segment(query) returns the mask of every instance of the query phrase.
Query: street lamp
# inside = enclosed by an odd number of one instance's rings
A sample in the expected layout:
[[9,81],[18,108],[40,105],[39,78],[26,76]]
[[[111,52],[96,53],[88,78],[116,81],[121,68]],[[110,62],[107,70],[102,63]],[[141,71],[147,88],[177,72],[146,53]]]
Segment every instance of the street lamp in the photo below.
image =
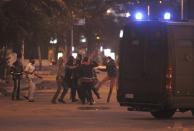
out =
[[112,9],[108,9],[106,12],[107,14],[111,14],[112,13]]
[[100,37],[98,36],[95,37],[97,38],[95,39],[100,40]]
[[80,42],[82,43],[86,43],[87,41],[86,37],[83,35],[81,35]]
[[55,45],[56,45],[58,41],[57,38],[53,39],[52,37],[50,40],[50,44]]

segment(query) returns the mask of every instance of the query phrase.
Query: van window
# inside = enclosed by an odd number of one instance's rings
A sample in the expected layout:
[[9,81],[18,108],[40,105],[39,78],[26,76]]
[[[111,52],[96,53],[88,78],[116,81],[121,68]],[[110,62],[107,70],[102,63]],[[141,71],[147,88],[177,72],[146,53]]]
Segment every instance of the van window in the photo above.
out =
[[183,48],[192,47],[193,49],[194,45],[193,40],[185,39],[180,39],[182,40],[178,40],[177,45],[178,48]]

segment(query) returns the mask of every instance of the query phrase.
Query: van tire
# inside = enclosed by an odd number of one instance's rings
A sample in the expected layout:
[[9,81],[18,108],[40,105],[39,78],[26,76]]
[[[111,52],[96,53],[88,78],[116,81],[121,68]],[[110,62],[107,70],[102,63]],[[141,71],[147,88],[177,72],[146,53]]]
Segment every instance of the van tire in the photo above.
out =
[[172,118],[176,110],[174,109],[163,109],[165,110],[160,110],[152,112],[151,113],[152,116],[158,119],[167,119]]

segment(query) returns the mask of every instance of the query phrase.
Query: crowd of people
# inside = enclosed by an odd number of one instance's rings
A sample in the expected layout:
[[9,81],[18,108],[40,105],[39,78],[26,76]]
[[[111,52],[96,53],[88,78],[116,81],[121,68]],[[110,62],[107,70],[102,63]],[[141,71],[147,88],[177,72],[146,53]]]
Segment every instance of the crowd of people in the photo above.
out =
[[[98,82],[98,80],[95,68],[95,67],[99,66],[97,65],[99,64],[92,60],[88,57],[84,57],[83,60],[81,55],[77,55],[79,56],[75,59],[71,56],[70,56],[65,65],[62,58],[59,59],[57,73],[56,79],[58,87],[56,92],[54,96],[53,95],[52,103],[56,104],[58,100],[59,103],[66,103],[64,99],[69,89],[71,89],[71,101],[73,102],[77,102],[78,100],[76,97],[76,93],[83,104],[90,103],[88,104],[93,105],[95,101],[92,94],[93,94],[99,99],[101,98],[99,93],[99,89],[103,83],[109,80],[110,80],[110,89],[109,94],[107,99],[107,103],[111,102],[110,101],[111,96],[113,88],[115,85],[117,73],[117,69],[114,60],[110,57],[105,58],[107,59],[106,69],[98,69],[103,71],[107,71],[107,77],[106,77],[100,82]],[[62,89],[62,92],[60,96],[59,95],[61,91]]]
[[[106,57],[106,69],[99,69],[99,70],[107,72],[107,76],[101,81],[99,83],[96,72],[96,68],[98,65],[98,63],[94,61],[90,58],[86,56],[82,58],[82,56],[78,55],[76,59],[72,56],[71,57],[70,55],[65,64],[64,59],[63,57],[59,58],[57,66],[57,72],[56,77],[57,89],[55,93],[52,98],[51,102],[54,104],[59,103],[66,103],[65,98],[65,97],[68,92],[69,89],[70,91],[70,96],[71,102],[74,102],[81,101],[82,104],[88,104],[92,105],[95,103],[93,95],[95,95],[97,99],[100,99],[99,89],[103,83],[109,80],[110,82],[110,89],[107,100],[107,104],[108,102],[109,104],[113,88],[115,85],[117,74],[117,69],[115,61],[110,57]],[[30,102],[34,102],[34,95],[36,88],[36,86],[34,80],[35,77],[42,78],[36,71],[35,66],[35,61],[32,57],[29,61],[24,70],[19,56],[16,61],[13,64],[11,68],[11,72],[14,83],[14,86],[12,94],[12,100],[19,100],[20,98],[20,81],[23,74],[24,74],[28,81],[28,90],[25,96],[23,97],[25,98]]]

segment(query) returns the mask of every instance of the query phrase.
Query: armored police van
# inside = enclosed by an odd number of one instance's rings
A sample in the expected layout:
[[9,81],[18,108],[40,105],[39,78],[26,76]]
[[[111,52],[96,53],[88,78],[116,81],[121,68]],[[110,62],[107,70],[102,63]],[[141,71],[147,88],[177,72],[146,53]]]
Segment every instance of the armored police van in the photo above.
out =
[[194,116],[194,23],[190,22],[172,22],[150,21],[135,21],[137,22],[132,22],[125,26],[123,30],[123,35],[121,39],[119,51],[119,78],[118,83],[117,98],[121,106],[127,106],[129,111],[146,111],[150,112],[156,118],[171,118],[176,111],[184,112],[187,111],[191,111]]

